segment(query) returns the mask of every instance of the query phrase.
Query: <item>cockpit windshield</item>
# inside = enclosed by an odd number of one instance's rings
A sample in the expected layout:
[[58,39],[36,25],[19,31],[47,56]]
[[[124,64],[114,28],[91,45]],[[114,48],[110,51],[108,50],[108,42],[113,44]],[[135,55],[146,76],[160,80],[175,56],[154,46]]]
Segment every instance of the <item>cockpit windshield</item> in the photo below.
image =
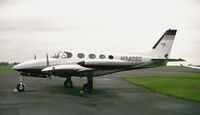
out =
[[50,57],[53,58],[59,58],[61,56],[62,52],[58,52],[56,53],[52,56]]

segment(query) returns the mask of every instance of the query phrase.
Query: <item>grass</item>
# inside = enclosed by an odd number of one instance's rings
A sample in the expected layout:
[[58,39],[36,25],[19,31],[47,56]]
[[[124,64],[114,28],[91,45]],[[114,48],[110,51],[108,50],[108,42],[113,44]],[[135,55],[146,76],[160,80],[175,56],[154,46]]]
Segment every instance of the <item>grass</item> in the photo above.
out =
[[175,97],[188,100],[200,102],[200,73],[195,73],[191,74],[184,74],[168,75],[150,76],[144,76],[132,77],[128,77],[122,78],[132,83],[146,88],[151,89],[159,93],[165,94],[166,95]]
[[0,71],[13,71],[14,69],[13,70],[11,66],[0,66]]

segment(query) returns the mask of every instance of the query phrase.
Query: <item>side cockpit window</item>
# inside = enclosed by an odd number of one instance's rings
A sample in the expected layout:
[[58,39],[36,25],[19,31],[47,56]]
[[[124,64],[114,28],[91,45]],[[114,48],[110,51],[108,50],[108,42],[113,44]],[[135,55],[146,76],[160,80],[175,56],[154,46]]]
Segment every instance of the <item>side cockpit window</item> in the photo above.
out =
[[61,54],[61,52],[57,52],[59,53],[56,53],[52,56],[50,57],[55,58],[59,58]]
[[71,52],[63,52],[62,56],[60,57],[65,58],[71,58],[73,56]]
[[73,56],[71,52],[59,52],[54,55],[50,57],[54,58],[71,58]]

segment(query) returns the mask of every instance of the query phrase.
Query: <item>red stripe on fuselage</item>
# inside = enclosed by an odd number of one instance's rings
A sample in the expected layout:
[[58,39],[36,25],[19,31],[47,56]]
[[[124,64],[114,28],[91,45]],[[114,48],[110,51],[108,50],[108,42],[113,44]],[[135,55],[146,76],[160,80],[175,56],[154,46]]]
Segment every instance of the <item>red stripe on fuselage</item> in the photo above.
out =
[[43,69],[16,69],[16,71],[27,73],[41,74],[42,74],[41,70]]
[[62,75],[60,76],[67,75],[71,75],[76,73],[78,71],[76,70],[71,70],[61,69],[59,70],[55,70],[51,72],[55,75],[59,75],[57,76]]

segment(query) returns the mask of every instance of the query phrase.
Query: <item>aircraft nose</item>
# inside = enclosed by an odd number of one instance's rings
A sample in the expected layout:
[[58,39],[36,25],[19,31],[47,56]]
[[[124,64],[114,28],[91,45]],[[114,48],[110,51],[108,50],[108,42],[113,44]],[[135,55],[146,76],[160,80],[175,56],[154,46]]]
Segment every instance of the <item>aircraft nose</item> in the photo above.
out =
[[11,67],[16,70],[22,69],[21,68],[21,64],[17,64],[19,65],[15,65],[14,67]]
[[11,67],[17,71],[20,71],[24,69],[26,69],[31,65],[28,63],[21,63],[13,67]]
[[16,70],[17,69],[19,68],[19,64],[17,65],[16,65],[13,67],[12,68]]

